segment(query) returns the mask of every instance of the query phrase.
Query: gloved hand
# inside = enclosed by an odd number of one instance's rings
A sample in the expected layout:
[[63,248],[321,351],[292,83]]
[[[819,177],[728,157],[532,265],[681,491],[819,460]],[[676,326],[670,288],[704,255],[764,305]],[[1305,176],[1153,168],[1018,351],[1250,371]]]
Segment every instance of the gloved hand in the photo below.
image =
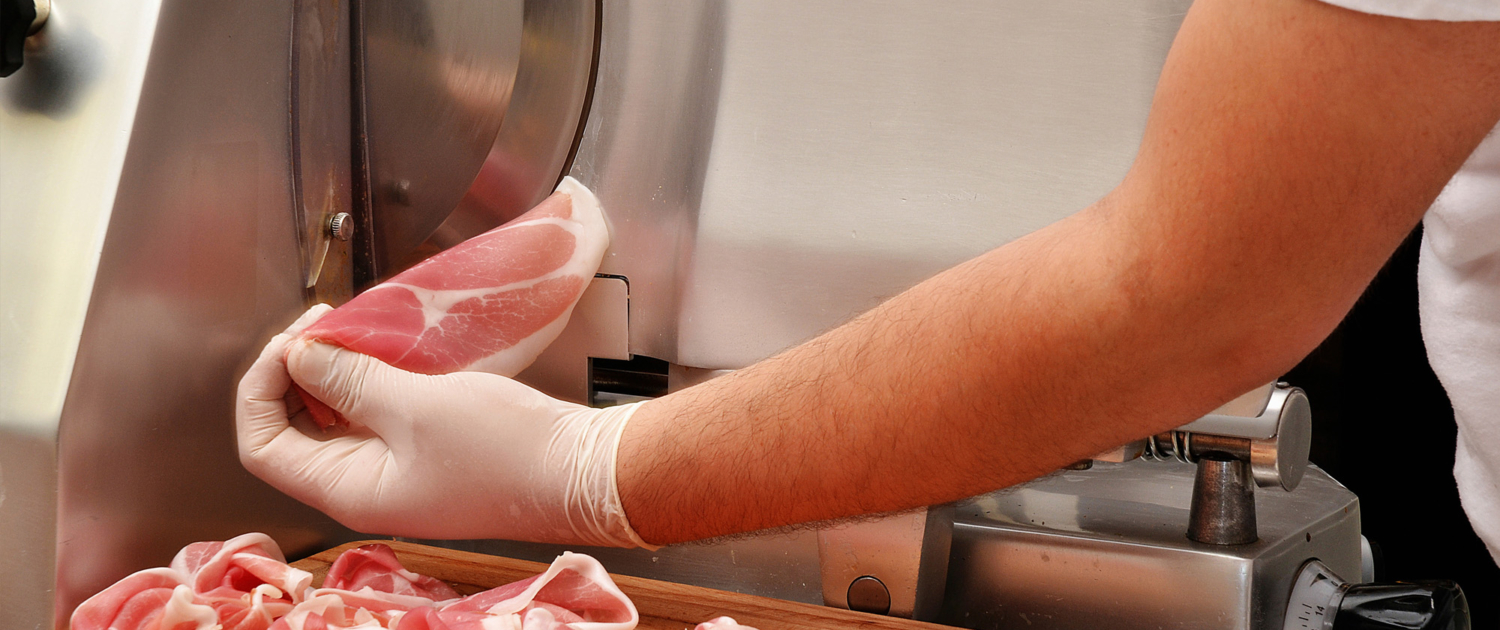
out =
[[[425,538],[489,538],[620,547],[649,546],[632,531],[622,507],[615,476],[617,449],[624,427],[638,405],[596,409],[559,401],[503,376],[472,372],[430,376],[403,371],[367,356],[325,344],[295,339],[298,333],[331,309],[319,305],[270,342],[240,382],[236,415],[240,460],[248,470],[285,493],[324,512],[349,527],[362,532]],[[351,422],[347,430],[323,433],[313,423],[290,386],[294,379],[303,389],[342,413]]]

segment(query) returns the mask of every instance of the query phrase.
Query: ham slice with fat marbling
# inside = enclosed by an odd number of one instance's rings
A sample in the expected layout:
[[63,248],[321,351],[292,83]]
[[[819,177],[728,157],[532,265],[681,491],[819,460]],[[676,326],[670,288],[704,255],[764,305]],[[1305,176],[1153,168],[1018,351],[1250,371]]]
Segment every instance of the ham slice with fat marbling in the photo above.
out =
[[618,588],[598,561],[590,556],[565,552],[541,575],[472,595],[436,609],[413,610],[402,617],[394,630],[489,630],[497,628],[514,628],[522,630],[632,630],[640,619],[633,604]]
[[[72,615],[71,630],[633,630],[640,620],[637,610],[596,559],[584,554],[563,553],[540,575],[464,597],[443,582],[405,569],[388,546],[377,543],[345,551],[330,567],[322,588],[311,588],[312,574],[286,565],[278,547],[265,534],[247,534],[225,542],[194,543],[183,549],[167,568],[146,569],[125,578],[81,604]],[[696,630],[753,630],[725,616],[698,625]]]
[[179,552],[168,567],[148,569],[134,573],[86,600],[76,608],[70,620],[72,630],[267,630],[276,619],[292,611],[314,578],[310,573],[288,566],[275,542],[264,534],[250,533],[222,542],[193,543]]
[[442,601],[459,598],[459,594],[443,581],[406,570],[401,564],[390,547],[383,544],[370,544],[349,550],[340,555],[330,567],[323,584],[323,588],[357,591],[367,588],[384,593],[425,598],[432,601]]
[[[512,377],[529,365],[563,330],[573,307],[597,270],[610,239],[599,201],[587,188],[569,176],[545,201],[511,222],[455,246],[370,289],[316,321],[301,337],[348,348],[402,369],[427,374],[479,371]],[[336,412],[298,388],[298,392],[321,428],[344,423]]]

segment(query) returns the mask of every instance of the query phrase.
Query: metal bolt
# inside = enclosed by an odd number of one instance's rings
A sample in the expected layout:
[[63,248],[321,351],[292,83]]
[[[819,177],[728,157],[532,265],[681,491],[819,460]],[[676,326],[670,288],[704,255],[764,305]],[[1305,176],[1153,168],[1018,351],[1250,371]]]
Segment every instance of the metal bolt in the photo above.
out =
[[862,612],[884,615],[889,613],[891,604],[891,597],[888,589],[878,578],[871,576],[862,576],[852,582],[846,594],[846,599],[849,609]]
[[354,227],[352,216],[348,213],[344,212],[340,212],[335,214],[329,219],[328,228],[331,235],[341,241],[349,241],[352,236]]
[[391,183],[389,188],[392,200],[402,205],[410,205],[411,201],[410,192],[411,194],[411,181],[403,179]]

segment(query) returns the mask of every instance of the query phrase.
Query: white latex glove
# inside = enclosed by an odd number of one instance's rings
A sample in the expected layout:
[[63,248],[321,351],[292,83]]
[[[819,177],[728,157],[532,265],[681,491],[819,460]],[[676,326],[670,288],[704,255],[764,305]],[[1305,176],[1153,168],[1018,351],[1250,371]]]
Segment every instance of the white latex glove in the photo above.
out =
[[[431,376],[404,371],[367,356],[320,343],[294,339],[298,333],[331,309],[315,307],[269,343],[239,384],[236,416],[240,458],[245,468],[277,488],[360,532],[438,539],[490,538],[617,547],[648,546],[630,527],[619,498],[615,468],[619,440],[636,404],[597,409],[559,401],[503,376],[471,372]],[[347,431],[317,429],[290,388],[293,379],[308,392],[340,412],[351,422]]]

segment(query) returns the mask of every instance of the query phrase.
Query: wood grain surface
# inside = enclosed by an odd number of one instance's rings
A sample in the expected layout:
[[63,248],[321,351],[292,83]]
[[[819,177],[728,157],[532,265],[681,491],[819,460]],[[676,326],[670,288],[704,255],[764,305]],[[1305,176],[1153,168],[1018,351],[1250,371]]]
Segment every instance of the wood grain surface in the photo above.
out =
[[[660,581],[612,574],[612,578],[634,603],[641,615],[640,628],[654,630],[681,630],[722,615],[731,616],[741,623],[763,630],[863,629],[896,630],[940,630],[945,626]],[[407,569],[446,581],[461,593],[468,594],[513,582],[545,571],[547,564],[446,549],[398,541],[365,541],[345,544],[293,563],[294,567],[313,572],[315,585],[321,585],[330,565],[344,550],[376,542],[390,546]]]

